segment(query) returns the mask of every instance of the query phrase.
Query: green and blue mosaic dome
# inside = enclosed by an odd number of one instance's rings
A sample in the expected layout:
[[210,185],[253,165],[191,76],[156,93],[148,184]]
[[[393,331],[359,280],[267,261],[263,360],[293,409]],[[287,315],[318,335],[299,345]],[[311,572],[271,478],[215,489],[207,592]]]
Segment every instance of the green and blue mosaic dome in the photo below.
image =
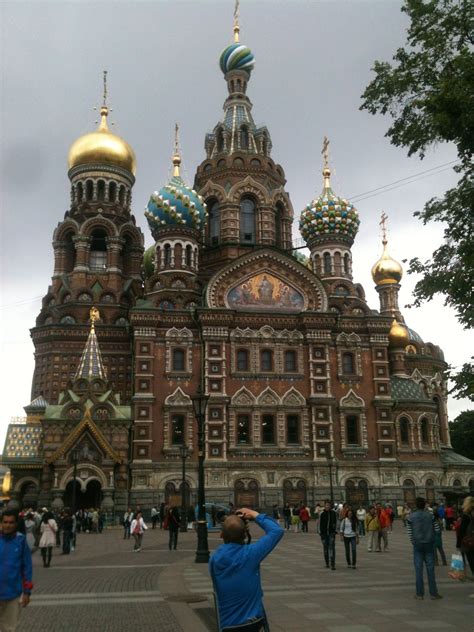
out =
[[201,230],[205,223],[207,215],[207,209],[202,197],[194,190],[187,187],[181,176],[173,176],[168,184],[152,194],[145,210],[145,215],[147,219],[153,235],[160,227],[173,226],[185,226],[197,230]]
[[221,54],[219,62],[220,67],[224,75],[233,70],[245,70],[250,74],[253,68],[254,68],[255,60],[253,55],[249,48],[239,43],[233,43],[224,49]]
[[349,201],[336,195],[330,186],[329,179],[329,172],[323,172],[325,179],[325,184],[321,195],[308,204],[301,214],[299,224],[300,233],[305,241],[311,241],[316,238],[321,236],[337,234],[347,236],[353,239],[357,234],[360,222],[358,211],[355,208]]

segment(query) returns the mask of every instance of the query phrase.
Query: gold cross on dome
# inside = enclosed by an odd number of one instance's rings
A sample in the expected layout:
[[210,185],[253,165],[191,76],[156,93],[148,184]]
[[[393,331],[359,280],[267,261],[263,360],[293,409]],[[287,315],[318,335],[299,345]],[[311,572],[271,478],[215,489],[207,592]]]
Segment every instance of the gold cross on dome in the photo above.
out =
[[90,309],[89,315],[92,329],[93,328],[96,321],[100,320],[100,313],[98,309],[94,306]]
[[324,168],[328,168],[329,166],[329,146],[330,142],[328,138],[324,135],[323,143],[323,147],[321,153],[323,156],[324,164]]
[[385,243],[386,240],[386,235],[387,231],[386,224],[388,217],[386,213],[382,211],[381,218],[379,224],[381,226],[382,232],[382,238]]

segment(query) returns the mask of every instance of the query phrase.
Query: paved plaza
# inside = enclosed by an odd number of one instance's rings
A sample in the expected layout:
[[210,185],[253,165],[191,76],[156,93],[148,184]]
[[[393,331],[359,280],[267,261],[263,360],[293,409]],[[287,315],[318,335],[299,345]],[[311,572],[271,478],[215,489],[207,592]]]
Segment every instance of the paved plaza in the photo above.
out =
[[[22,614],[19,632],[111,632],[153,630],[164,632],[212,632],[216,631],[213,607],[212,588],[206,565],[194,564],[195,533],[179,534],[178,552],[167,550],[167,532],[151,529],[145,534],[143,550],[139,553],[132,553],[133,540],[122,540],[122,530],[111,528],[100,535],[80,533],[76,553],[63,557],[55,550],[51,568],[43,569],[38,552],[34,554],[34,576],[35,588],[30,605]],[[311,532],[307,534],[289,532],[263,565],[263,579],[266,607],[272,632],[390,632],[432,630],[474,632],[474,600],[468,596],[474,593],[474,582],[459,583],[447,578],[447,567],[437,567],[438,588],[444,599],[440,601],[414,601],[414,574],[409,543],[402,525],[397,522],[390,538],[389,552],[368,554],[364,537],[358,549],[358,570],[346,569],[342,542],[337,542],[336,571],[327,570],[324,565],[319,537],[314,532],[314,523],[310,523]],[[454,533],[443,534],[448,559],[454,551]],[[209,538],[211,550],[220,544],[218,533],[210,533]],[[255,538],[260,530],[253,524],[252,531]]]

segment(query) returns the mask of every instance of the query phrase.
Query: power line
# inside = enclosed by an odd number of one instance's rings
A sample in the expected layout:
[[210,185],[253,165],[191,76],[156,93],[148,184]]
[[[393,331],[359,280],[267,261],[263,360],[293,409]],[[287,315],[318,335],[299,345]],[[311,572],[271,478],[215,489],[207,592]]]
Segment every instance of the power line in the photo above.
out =
[[43,298],[43,297],[44,296],[40,295],[29,299],[23,299],[23,300],[8,304],[2,305],[0,305],[0,309],[6,309],[12,307],[24,305],[32,303],[37,301]]

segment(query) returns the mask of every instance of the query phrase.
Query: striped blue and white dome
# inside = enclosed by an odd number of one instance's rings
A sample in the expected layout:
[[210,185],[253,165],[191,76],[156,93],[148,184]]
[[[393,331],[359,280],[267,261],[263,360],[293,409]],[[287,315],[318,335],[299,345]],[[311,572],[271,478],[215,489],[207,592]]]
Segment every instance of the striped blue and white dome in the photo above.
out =
[[255,60],[253,55],[249,48],[239,43],[233,43],[224,49],[221,54],[219,64],[224,75],[233,70],[245,70],[250,74],[253,68],[254,68]]

